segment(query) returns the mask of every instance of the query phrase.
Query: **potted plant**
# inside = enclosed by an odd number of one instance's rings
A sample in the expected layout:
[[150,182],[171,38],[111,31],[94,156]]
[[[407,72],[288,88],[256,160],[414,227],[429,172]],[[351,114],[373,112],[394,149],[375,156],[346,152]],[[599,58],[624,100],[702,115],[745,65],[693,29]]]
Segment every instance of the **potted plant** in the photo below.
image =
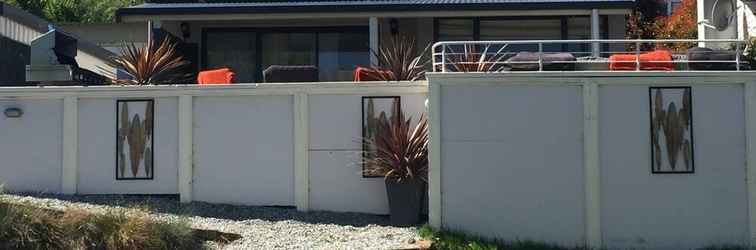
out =
[[427,121],[423,116],[418,120],[417,124],[413,124],[412,118],[406,119],[403,113],[399,107],[395,119],[382,118],[377,123],[377,133],[375,137],[364,139],[364,143],[368,144],[372,150],[366,153],[364,170],[367,175],[384,177],[389,205],[392,225],[413,225],[419,223],[422,206],[426,192],[428,167],[428,128]]

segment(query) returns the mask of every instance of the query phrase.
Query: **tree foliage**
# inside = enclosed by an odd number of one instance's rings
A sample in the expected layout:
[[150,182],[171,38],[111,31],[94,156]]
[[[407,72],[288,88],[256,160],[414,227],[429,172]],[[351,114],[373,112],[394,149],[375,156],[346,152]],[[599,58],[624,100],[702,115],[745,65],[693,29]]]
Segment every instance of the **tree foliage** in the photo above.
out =
[[[695,0],[683,0],[673,11],[671,15],[667,16],[664,15],[664,2],[660,0],[639,0],[628,19],[627,30],[627,39],[695,39],[697,36],[697,26],[696,21],[697,9]],[[668,44],[643,44],[642,49],[654,49],[654,47],[664,47],[668,49],[679,50],[684,50],[694,45],[691,43],[670,43]]]
[[628,18],[627,29],[627,39],[655,39],[653,28],[658,17],[662,16],[664,3],[660,0],[638,0],[631,14]]
[[33,14],[57,23],[110,23],[115,21],[115,12],[120,8],[143,3],[145,0],[7,0],[9,4],[13,5]]

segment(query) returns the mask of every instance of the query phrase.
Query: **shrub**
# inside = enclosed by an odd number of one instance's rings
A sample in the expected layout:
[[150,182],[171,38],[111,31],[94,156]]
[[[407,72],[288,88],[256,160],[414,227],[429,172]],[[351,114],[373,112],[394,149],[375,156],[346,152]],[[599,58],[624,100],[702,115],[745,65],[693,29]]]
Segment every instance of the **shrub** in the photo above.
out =
[[50,212],[32,208],[22,205],[0,204],[0,249],[65,249],[65,238],[63,228],[55,220],[55,216]]
[[96,214],[80,209],[70,209],[61,212],[43,209],[25,205],[9,204],[0,204],[0,249],[108,249],[112,250],[131,249],[203,249],[203,240],[196,236],[193,230],[186,221],[168,222],[150,220],[144,211],[132,209],[127,210],[121,209],[115,210],[101,214]]
[[398,107],[397,112],[398,116],[395,120],[386,118],[378,120],[378,132],[375,138],[367,138],[363,139],[365,143],[375,148],[375,152],[366,152],[369,154],[365,161],[369,167],[365,169],[365,174],[372,176],[382,176],[388,179],[393,179],[397,182],[411,181],[416,180],[427,181],[428,165],[428,124],[424,116],[420,118],[417,125],[412,126],[412,118],[406,119],[402,110]]
[[121,49],[121,55],[112,59],[111,65],[115,67],[123,70],[133,78],[130,80],[115,80],[115,84],[146,85],[150,85],[168,83],[182,83],[191,82],[190,78],[191,74],[184,72],[189,62],[179,55],[176,49],[176,43],[167,37],[159,44],[155,43],[154,40],[150,40],[145,47],[138,47],[133,44],[128,45]]
[[400,35],[396,35],[390,39],[382,42],[378,51],[370,51],[378,60],[378,65],[367,68],[365,72],[371,79],[379,79],[383,81],[413,81],[425,79],[426,66],[429,60],[426,56],[428,49],[431,45],[426,46],[419,54],[416,45],[416,40],[410,36]]

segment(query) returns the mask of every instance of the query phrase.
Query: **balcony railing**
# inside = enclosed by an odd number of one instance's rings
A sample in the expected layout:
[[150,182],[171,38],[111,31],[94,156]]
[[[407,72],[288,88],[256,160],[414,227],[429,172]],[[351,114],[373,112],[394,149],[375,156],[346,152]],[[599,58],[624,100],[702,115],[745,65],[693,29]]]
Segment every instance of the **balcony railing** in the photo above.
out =
[[[750,69],[750,64],[743,54],[747,46],[746,41],[733,39],[700,40],[688,39],[676,39],[672,40],[528,40],[506,41],[448,41],[435,43],[432,48],[433,72],[496,72],[513,70],[526,71],[601,71],[613,70],[634,71],[659,70],[691,71],[704,70],[730,70],[737,71]],[[659,52],[664,55],[660,59],[648,53]],[[704,46],[708,48],[692,49]]]

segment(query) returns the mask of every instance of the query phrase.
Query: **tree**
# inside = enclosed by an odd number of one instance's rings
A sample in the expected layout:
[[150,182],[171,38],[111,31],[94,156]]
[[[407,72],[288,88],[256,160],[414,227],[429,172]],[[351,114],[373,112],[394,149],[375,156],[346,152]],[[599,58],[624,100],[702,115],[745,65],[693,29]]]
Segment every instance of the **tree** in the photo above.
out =
[[697,9],[695,0],[682,0],[682,2],[675,8],[670,16],[658,17],[653,27],[653,36],[658,39],[695,39],[697,35]]
[[664,3],[660,0],[639,0],[628,18],[626,38],[628,39],[654,39],[652,28],[658,17],[662,16]]
[[120,8],[143,3],[145,0],[8,0],[9,4],[13,5],[33,14],[57,23],[109,23],[115,21],[115,12]]

